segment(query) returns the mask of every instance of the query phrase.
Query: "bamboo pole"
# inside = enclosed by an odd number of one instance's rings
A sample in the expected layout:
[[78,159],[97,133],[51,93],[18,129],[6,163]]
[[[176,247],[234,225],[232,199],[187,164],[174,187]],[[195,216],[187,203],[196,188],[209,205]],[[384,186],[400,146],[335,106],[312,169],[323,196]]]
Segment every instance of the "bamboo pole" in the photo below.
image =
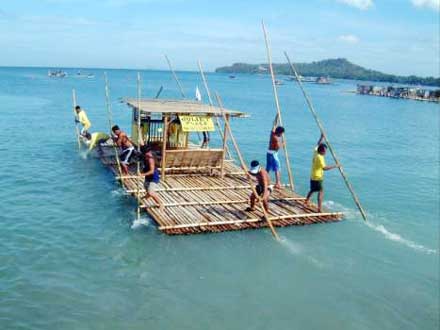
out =
[[[268,35],[263,20],[262,23],[262,27],[264,35],[268,61],[269,67],[272,83],[273,90],[275,103],[277,111],[278,121],[281,126],[283,125],[280,106],[279,101],[278,94],[275,82],[275,75],[273,69],[271,52]],[[292,172],[290,165],[290,161],[287,147],[287,143],[286,138],[284,133],[283,140],[283,146],[285,157],[286,165],[288,173],[289,183],[292,191],[294,191],[294,180]]]
[[[211,205],[220,205],[239,204],[243,204],[248,202],[248,199],[243,199],[239,200],[222,200],[203,202],[176,202],[165,204],[163,205],[166,207],[174,207],[193,206],[197,206],[204,205],[202,206]],[[284,197],[282,198],[274,198],[270,199],[271,202],[282,201],[301,201],[306,199],[302,197]],[[150,208],[157,207],[157,205],[144,205],[146,206],[142,206],[142,208]]]
[[155,99],[158,99],[163,90],[163,86],[161,85],[157,93],[156,94]]
[[[340,164],[335,152],[327,137],[325,130],[316,112],[310,98],[306,92],[300,78],[295,66],[290,60],[288,55],[285,51],[284,54],[292,72],[295,76],[297,81],[304,96],[309,109],[324,138],[327,145],[334,160],[338,165]],[[359,200],[359,199],[342,167],[343,166],[339,166],[339,171],[348,189],[364,220],[367,221],[367,216]]]
[[[167,55],[164,55],[168,64],[168,65],[173,77],[177,84],[180,90],[181,95],[183,99],[186,99],[186,96],[184,92],[183,87],[174,70],[170,60],[169,59]],[[199,132],[197,132],[199,143],[201,142],[201,138]]]
[[[242,169],[244,170],[249,182],[252,192],[257,199],[264,215],[264,217],[268,224],[274,238],[279,241],[280,238],[273,225],[270,219],[268,214],[265,209],[262,201],[259,197],[256,191],[254,184],[253,179],[249,173],[248,169],[239,149],[238,145],[233,135],[228,122],[226,120],[224,113],[222,109],[222,115],[229,134],[229,136],[234,147],[237,155],[241,164]],[[220,108],[223,109],[223,105],[219,95],[216,93],[217,102]]]
[[[72,93],[73,109],[74,115],[76,121],[77,117],[76,111],[75,109],[77,105],[76,94],[76,93],[75,89],[72,89]],[[75,123],[75,129],[78,146],[78,150],[80,150],[81,149],[80,134],[79,130],[78,125],[79,124]]]
[[168,57],[167,55],[164,55],[168,64],[170,70],[180,90],[181,96],[185,99],[186,97],[184,92],[183,87],[180,82],[172,66],[171,62]]
[[[198,62],[199,71],[205,88],[210,106],[213,106],[213,102],[211,96],[210,90],[207,83],[207,80],[204,73],[200,60]],[[217,117],[215,117],[215,122],[220,136],[222,139],[223,134],[224,134],[221,128],[219,121]],[[224,147],[229,158],[232,158],[229,149],[227,145],[224,146]],[[225,118],[224,115],[223,118]]]
[[[141,105],[140,107],[141,101],[141,77],[139,71],[137,74],[137,108],[138,113],[137,120],[137,150],[139,154],[140,152],[140,147],[143,139],[140,125],[141,121]],[[140,220],[140,214],[141,210],[140,206],[141,202],[140,195],[140,189],[138,183],[137,186],[137,197],[138,201],[137,212],[137,219]],[[137,158],[137,175],[140,176],[140,165],[139,158]]]
[[228,130],[228,126],[230,119],[230,115],[228,114],[225,115],[225,120],[227,123],[225,122],[224,126],[223,137],[223,154],[221,164],[221,177],[224,177],[224,170],[225,156],[225,152],[227,145]]
[[[203,222],[187,224],[172,225],[166,226],[160,226],[158,230],[181,229],[208,226],[234,225],[245,223],[255,223],[261,220],[257,218],[250,218],[252,219],[236,220],[228,220],[208,222]],[[317,213],[299,214],[295,214],[279,216],[275,216],[270,218],[271,221],[295,219],[315,217],[324,217],[322,216],[338,218],[343,216],[343,212],[333,212],[331,213]]]
[[[106,108],[107,108],[109,124],[110,136],[113,136],[112,131],[113,123],[112,114],[112,110],[109,91],[109,84],[107,74],[108,73],[104,72],[105,84],[105,90]],[[117,149],[116,145],[114,142],[112,143],[115,155],[118,170],[120,179],[122,184],[124,183],[124,179],[122,177],[122,171],[119,157],[119,153]]]

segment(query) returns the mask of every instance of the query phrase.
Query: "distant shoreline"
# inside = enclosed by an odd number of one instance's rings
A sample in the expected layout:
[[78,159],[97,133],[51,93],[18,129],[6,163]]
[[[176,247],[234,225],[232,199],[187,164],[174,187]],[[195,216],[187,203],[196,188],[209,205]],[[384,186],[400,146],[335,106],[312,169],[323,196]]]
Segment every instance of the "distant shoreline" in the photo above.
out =
[[[414,75],[406,76],[399,76],[380,72],[364,68],[358,65],[354,64],[343,58],[337,59],[329,59],[316,62],[306,63],[297,63],[296,66],[300,74],[306,77],[329,77],[335,79],[346,79],[362,81],[371,81],[410,85],[419,85],[440,87],[440,77],[419,77]],[[216,72],[234,74],[239,73],[262,74],[268,74],[268,65],[264,63],[260,64],[234,63],[233,65],[216,68]],[[290,66],[286,63],[272,65],[276,74],[291,75],[291,71]]]

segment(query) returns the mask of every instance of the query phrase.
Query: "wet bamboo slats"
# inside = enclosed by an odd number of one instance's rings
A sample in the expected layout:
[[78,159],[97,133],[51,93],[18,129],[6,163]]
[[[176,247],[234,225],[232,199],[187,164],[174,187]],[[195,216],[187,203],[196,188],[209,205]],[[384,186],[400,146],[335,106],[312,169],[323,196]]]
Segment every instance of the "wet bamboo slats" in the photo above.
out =
[[[130,174],[125,176],[122,185],[126,193],[136,197],[140,209],[148,214],[157,224],[159,230],[166,234],[175,235],[230,231],[237,230],[263,228],[268,226],[268,222],[264,220],[262,211],[258,209],[249,212],[245,211],[248,205],[251,188],[243,170],[231,161],[225,161],[223,171],[215,170],[211,173],[185,171],[184,173],[168,173],[165,180],[160,181],[157,193],[166,207],[162,212],[151,200],[144,199],[145,191],[143,185],[144,177],[136,175],[136,169],[135,164],[130,170]],[[340,221],[343,217],[343,213],[326,210],[319,212],[314,204],[306,205],[304,197],[283,187],[272,192],[269,203],[270,209],[269,218],[274,226],[281,227],[296,225],[302,225]],[[117,177],[119,173],[112,150],[109,146],[102,154],[101,160],[113,173]],[[166,163],[171,162],[169,157]]]

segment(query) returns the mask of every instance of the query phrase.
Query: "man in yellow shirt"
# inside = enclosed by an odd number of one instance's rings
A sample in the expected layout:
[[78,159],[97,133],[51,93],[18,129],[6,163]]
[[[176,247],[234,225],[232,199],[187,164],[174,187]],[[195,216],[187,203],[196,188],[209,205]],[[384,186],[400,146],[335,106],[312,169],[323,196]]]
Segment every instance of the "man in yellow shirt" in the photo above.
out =
[[85,135],[87,133],[91,126],[91,123],[87,116],[86,112],[79,106],[77,106],[76,105],[75,110],[77,114],[77,118],[75,120],[76,123],[80,123],[83,127],[81,131],[81,135]]
[[88,145],[88,152],[89,152],[94,148],[95,148],[97,145],[99,149],[101,143],[105,143],[106,141],[110,139],[110,137],[108,134],[101,132],[96,132],[91,134],[87,133],[84,135],[86,144]]
[[321,136],[314,150],[310,180],[310,190],[307,195],[306,200],[306,204],[308,204],[311,197],[314,192],[318,192],[318,212],[321,212],[322,204],[324,193],[323,187],[324,171],[325,171],[340,167],[340,165],[335,165],[327,166],[324,157],[326,153],[327,145],[323,143],[325,137],[321,133]]

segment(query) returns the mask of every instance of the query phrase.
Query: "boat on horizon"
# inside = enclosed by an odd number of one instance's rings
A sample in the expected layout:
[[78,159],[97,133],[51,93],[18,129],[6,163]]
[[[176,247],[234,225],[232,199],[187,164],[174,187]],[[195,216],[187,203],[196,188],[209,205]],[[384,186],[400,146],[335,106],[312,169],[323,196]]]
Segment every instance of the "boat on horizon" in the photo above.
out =
[[48,77],[53,78],[63,78],[67,77],[67,73],[64,71],[60,69],[58,70],[48,70]]

